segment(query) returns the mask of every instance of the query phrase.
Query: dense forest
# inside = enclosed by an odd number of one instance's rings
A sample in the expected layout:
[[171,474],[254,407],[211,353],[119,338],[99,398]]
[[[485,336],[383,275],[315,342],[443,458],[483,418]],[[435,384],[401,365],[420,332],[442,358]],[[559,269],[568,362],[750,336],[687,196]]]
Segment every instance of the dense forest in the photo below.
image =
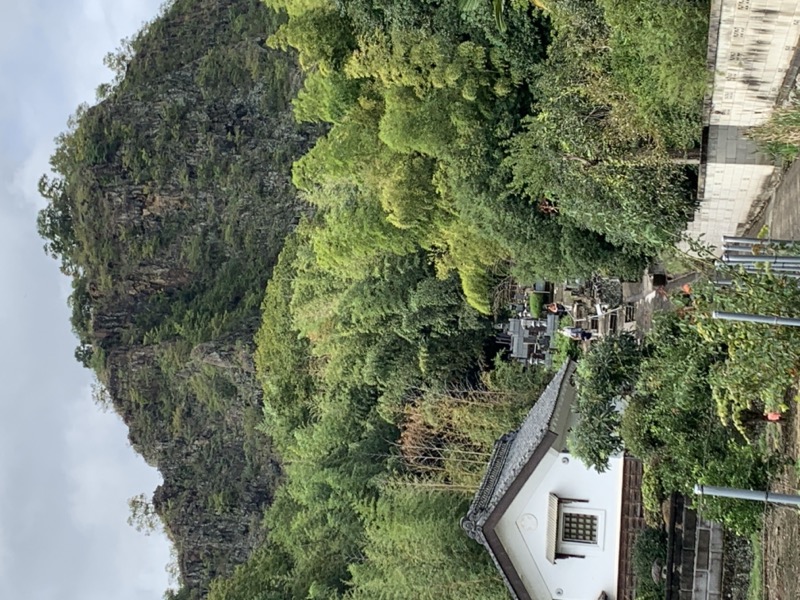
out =
[[273,497],[281,469],[267,438],[257,430],[262,415],[260,390],[255,381],[252,348],[264,287],[285,237],[307,210],[291,187],[290,164],[305,151],[321,129],[296,124],[289,106],[301,77],[290,55],[264,47],[265,35],[276,29],[279,18],[254,0],[173,2],[155,21],[108,59],[117,69],[117,80],[99,91],[101,97],[96,106],[80,108],[52,157],[53,176],[42,180],[40,189],[49,202],[38,221],[49,251],[60,259],[62,271],[72,278],[72,324],[80,343],[75,356],[95,371],[115,410],[129,427],[131,445],[162,472],[164,481],[151,500],[174,543],[187,597],[202,597],[211,580],[246,559],[266,538],[261,516]]
[[524,370],[502,360],[492,345],[493,289],[502,280],[566,279],[600,274],[637,279],[647,262],[675,243],[693,210],[693,171],[684,158],[699,144],[701,99],[705,90],[706,2],[676,0],[651,6],[632,0],[565,0],[500,2],[329,0],[177,0],[108,61],[118,73],[91,108],[80,108],[51,161],[55,176],[41,180],[48,207],[40,214],[39,230],[73,282],[71,302],[79,359],[94,370],[130,430],[131,443],[165,475],[152,500],[178,550],[182,588],[167,594],[174,599],[246,600],[288,598],[505,598],[506,590],[488,559],[457,526],[498,435],[514,426],[550,377],[543,369]]

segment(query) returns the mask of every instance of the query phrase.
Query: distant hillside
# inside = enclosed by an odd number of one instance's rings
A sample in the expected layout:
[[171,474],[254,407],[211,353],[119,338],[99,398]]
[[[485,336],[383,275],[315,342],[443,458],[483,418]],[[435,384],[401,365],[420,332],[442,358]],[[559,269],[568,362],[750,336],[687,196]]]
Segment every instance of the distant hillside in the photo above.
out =
[[56,178],[43,178],[40,191],[50,202],[38,219],[48,252],[61,260],[62,270],[72,278],[72,325],[81,342],[75,357],[95,370],[117,412],[129,427],[132,446],[163,473],[164,484],[155,491],[153,502],[177,548],[182,580],[181,598],[201,597],[213,577],[230,572],[264,539],[262,512],[269,503],[281,472],[265,436],[254,431],[262,412],[259,387],[254,384],[251,343],[265,284],[285,238],[305,211],[289,181],[292,162],[309,148],[318,131],[295,123],[289,102],[302,80],[293,56],[266,47],[265,38],[276,29],[280,18],[257,0],[177,0],[112,58],[118,80],[98,92],[104,97],[96,106],[80,108],[51,161]]

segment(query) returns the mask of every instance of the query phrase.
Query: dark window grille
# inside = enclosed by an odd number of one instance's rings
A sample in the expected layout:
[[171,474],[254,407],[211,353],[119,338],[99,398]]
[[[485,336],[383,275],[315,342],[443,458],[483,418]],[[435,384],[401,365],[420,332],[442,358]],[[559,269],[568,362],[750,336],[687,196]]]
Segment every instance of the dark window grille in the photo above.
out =
[[563,516],[562,541],[574,543],[593,544],[597,544],[597,540],[598,520],[596,516],[577,513],[565,513]]

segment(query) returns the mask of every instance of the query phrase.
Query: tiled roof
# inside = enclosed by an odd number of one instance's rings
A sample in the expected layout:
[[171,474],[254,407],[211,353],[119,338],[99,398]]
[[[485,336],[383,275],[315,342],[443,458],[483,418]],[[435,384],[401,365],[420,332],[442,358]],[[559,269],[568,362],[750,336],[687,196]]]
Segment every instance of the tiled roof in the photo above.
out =
[[466,516],[462,521],[462,525],[467,533],[476,540],[483,543],[481,529],[486,520],[538,447],[549,428],[562,384],[565,378],[574,368],[574,363],[567,361],[558,371],[529,412],[519,428],[502,436],[495,443],[492,455],[486,472]]
[[564,381],[569,379],[576,365],[571,361],[567,361],[558,371],[529,412],[518,429],[505,434],[496,441],[485,475],[465,517],[460,524],[468,535],[486,547],[504,579],[512,597],[517,598],[514,588],[509,581],[505,571],[486,538],[483,531],[484,525],[518,476],[542,443],[550,427]]

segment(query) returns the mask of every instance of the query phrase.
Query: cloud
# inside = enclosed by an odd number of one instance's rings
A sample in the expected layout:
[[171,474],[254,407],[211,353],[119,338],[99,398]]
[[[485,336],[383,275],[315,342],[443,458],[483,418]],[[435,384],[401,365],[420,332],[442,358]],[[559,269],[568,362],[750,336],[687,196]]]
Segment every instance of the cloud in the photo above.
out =
[[99,413],[88,396],[90,377],[71,357],[76,341],[70,330],[65,299],[68,282],[58,271],[57,263],[45,256],[35,230],[35,213],[43,205],[35,190],[40,174],[47,171],[54,140],[79,103],[93,100],[95,86],[111,78],[102,63],[103,56],[157,13],[157,0],[33,0],[0,3],[0,281],[0,324],[4,338],[0,350],[0,597],[34,600],[159,599],[168,582],[164,569],[170,548],[164,536],[143,537],[127,525],[127,498],[157,485],[160,476],[128,447],[125,427],[115,415]]
[[77,530],[90,539],[95,540],[94,547],[100,556],[111,557],[118,588],[128,590],[131,598],[144,591],[161,594],[167,586],[167,577],[164,568],[169,559],[169,547],[159,535],[146,536],[127,525],[128,510],[127,499],[142,492],[149,493],[161,480],[126,443],[126,429],[115,414],[98,410],[90,399],[90,390],[85,388],[83,402],[72,405],[67,416],[65,432],[66,466],[69,514]]
[[36,11],[33,2],[5,2],[1,9],[3,17],[0,21],[0,56],[15,52],[23,43],[24,32],[30,30],[35,19]]

